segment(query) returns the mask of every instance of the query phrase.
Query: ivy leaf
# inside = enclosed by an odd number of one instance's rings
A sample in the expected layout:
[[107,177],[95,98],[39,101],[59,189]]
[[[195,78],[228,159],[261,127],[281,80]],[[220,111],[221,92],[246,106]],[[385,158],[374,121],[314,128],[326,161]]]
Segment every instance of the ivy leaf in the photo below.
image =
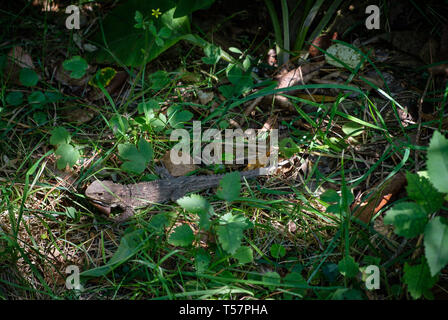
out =
[[9,92],[5,100],[8,105],[17,106],[23,103],[23,93],[19,91],[12,91],[14,92]]
[[249,263],[253,261],[253,252],[251,248],[247,246],[242,246],[238,248],[233,256],[234,258],[238,260],[239,264],[244,264]]
[[239,171],[235,171],[224,175],[224,176],[219,183],[219,186],[216,194],[219,198],[228,202],[232,202],[239,197],[241,186],[241,177]]
[[225,251],[233,255],[241,245],[241,241],[243,237],[243,231],[249,227],[247,220],[244,216],[240,215],[232,215],[232,213],[228,213],[220,218],[219,223],[217,227],[217,233],[219,242]]
[[35,86],[38,82],[39,79],[38,76],[34,70],[27,68],[25,68],[21,70],[19,76],[20,83],[25,86],[30,87]]
[[71,71],[70,77],[74,79],[78,79],[82,78],[85,74],[87,69],[88,69],[88,65],[87,63],[82,57],[78,56],[75,56],[70,59],[64,61],[63,64],[63,68],[68,71]]
[[404,282],[408,287],[408,291],[414,299],[419,299],[422,295],[429,299],[433,298],[430,290],[435,284],[438,280],[438,277],[431,277],[430,272],[428,266],[422,257],[422,263],[417,265],[411,266],[406,262],[404,266],[404,277],[403,275]]
[[169,238],[168,242],[172,245],[176,246],[180,246],[187,247],[191,245],[194,239],[194,235],[192,230],[189,225],[185,224],[182,225],[177,227],[174,231]]
[[347,278],[351,278],[356,277],[359,271],[359,264],[355,262],[354,258],[350,256],[345,256],[338,264],[338,268],[341,274]]
[[422,207],[418,204],[411,202],[403,202],[393,206],[387,213],[384,219],[384,224],[390,224],[394,225],[396,234],[405,237],[409,239],[417,236],[423,232],[428,219],[427,214]]
[[448,193],[448,141],[439,131],[435,131],[431,139],[427,154],[427,165],[428,173],[430,180],[437,190],[444,193]]
[[57,167],[60,171],[61,170],[65,169],[68,165],[69,168],[73,167],[80,157],[79,151],[77,150],[71,145],[65,143],[61,143],[58,147],[55,153],[59,157],[57,161]]
[[149,163],[152,159],[153,153],[151,145],[143,138],[138,141],[138,148],[132,144],[128,143],[118,145],[118,150],[121,157],[125,160],[121,167],[125,171],[130,173],[141,174],[146,168]]
[[50,144],[56,146],[60,144],[69,144],[71,140],[71,136],[69,132],[63,127],[57,127],[51,131]]
[[424,234],[424,238],[425,254],[429,267],[432,276],[434,276],[447,265],[448,261],[448,226],[445,219],[444,221],[442,217],[436,217],[429,222],[426,226]]
[[444,195],[437,190],[426,177],[421,176],[407,172],[406,177],[407,181],[407,185],[406,189],[408,196],[419,204],[423,206],[428,214],[434,213],[442,207],[444,200]]

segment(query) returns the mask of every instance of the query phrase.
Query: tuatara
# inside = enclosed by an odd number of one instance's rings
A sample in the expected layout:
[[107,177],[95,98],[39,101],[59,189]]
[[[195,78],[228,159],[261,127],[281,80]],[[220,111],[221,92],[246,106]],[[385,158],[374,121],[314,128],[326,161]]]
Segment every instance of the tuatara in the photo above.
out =
[[[145,207],[155,203],[162,203],[169,200],[174,201],[182,197],[188,192],[198,191],[212,187],[217,186],[224,175],[206,175],[202,176],[185,176],[126,185],[115,183],[111,181],[104,181],[96,180],[86,189],[85,194],[94,205],[109,216],[112,208],[118,207],[124,210],[115,220],[118,221],[124,221],[133,216],[135,209]],[[262,168],[253,170],[241,172],[241,178],[253,178],[265,174]]]

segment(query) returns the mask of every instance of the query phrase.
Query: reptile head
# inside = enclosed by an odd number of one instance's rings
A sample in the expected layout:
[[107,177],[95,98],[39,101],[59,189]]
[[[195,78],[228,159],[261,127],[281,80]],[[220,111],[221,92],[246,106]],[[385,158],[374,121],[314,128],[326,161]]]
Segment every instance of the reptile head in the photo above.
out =
[[88,198],[94,202],[105,205],[109,206],[113,206],[120,202],[120,198],[117,192],[117,184],[111,181],[100,181],[96,180],[86,189],[85,193]]

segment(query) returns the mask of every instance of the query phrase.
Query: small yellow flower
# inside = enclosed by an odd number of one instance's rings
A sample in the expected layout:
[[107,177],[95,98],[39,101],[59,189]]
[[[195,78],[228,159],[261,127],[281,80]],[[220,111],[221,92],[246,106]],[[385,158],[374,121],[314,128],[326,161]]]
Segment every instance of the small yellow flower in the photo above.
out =
[[161,15],[160,9],[158,8],[156,9],[152,9],[152,15],[156,17],[154,18],[158,18],[159,15]]

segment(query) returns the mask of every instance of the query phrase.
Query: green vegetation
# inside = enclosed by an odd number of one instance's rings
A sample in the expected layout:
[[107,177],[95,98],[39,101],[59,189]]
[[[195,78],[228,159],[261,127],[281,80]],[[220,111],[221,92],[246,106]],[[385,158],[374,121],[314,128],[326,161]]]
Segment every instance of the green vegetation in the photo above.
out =
[[[447,84],[427,71],[428,64],[399,66],[376,59],[374,48],[355,46],[346,38],[319,50],[324,56],[318,71],[337,76],[328,81],[300,81],[280,89],[274,76],[279,74],[275,65],[266,63],[266,50],[276,45],[279,65],[299,60],[303,71],[310,60],[305,49],[334,22],[337,10],[348,7],[344,1],[298,1],[294,8],[285,1],[257,1],[260,11],[272,20],[273,30],[264,34],[237,35],[226,45],[219,41],[220,32],[249,10],[243,7],[221,18],[222,1],[131,0],[127,1],[80,1],[79,6],[93,6],[83,12],[87,21],[78,31],[64,28],[65,12],[42,11],[28,0],[26,6],[9,4],[0,10],[0,23],[5,26],[0,38],[1,103],[0,118],[0,299],[230,299],[439,299],[447,294],[448,234],[448,144],[446,125]],[[200,121],[203,129],[264,128],[267,137],[272,127],[279,129],[280,166],[274,175],[243,181],[238,171],[252,169],[251,165],[200,164],[182,175],[225,174],[217,188],[189,194],[173,203],[154,204],[139,210],[133,218],[123,223],[112,223],[83,193],[94,179],[130,184],[163,178],[156,169],[176,142],[169,139],[174,129],[184,129],[193,136],[193,121]],[[429,3],[431,18],[417,6],[412,7],[431,30],[439,30],[445,21]],[[66,289],[66,267],[72,265],[79,266],[82,290]],[[367,266],[378,266],[380,289],[366,289]],[[412,121],[405,117],[411,103],[400,95],[404,92],[417,100],[417,115]],[[407,74],[407,92],[389,80],[392,74]],[[213,31],[206,30],[194,17],[209,12]],[[386,189],[405,173],[406,188]],[[381,10],[389,9],[393,1],[381,1]],[[276,98],[288,98],[289,106],[280,105]],[[241,29],[256,29],[252,21]],[[374,204],[368,213],[364,203]],[[367,212],[370,217],[364,221],[360,215]],[[382,190],[394,190],[382,196]]]

